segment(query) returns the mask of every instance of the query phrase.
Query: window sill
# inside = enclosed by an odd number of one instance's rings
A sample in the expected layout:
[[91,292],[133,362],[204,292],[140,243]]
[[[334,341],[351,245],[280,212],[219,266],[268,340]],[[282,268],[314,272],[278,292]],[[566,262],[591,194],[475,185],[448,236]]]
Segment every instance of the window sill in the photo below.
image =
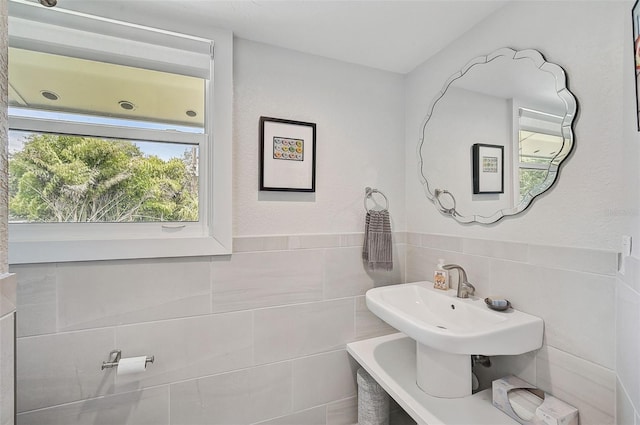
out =
[[200,256],[230,255],[232,251],[230,244],[222,243],[214,237],[202,237],[167,238],[163,239],[116,239],[94,240],[44,241],[9,241],[9,264],[23,264],[86,261],[126,259],[156,258]]

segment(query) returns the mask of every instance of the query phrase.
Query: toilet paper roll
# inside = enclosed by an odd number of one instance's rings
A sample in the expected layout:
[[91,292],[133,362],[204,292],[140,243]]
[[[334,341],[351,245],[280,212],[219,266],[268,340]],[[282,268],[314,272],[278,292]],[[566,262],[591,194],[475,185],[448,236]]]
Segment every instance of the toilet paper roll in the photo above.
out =
[[122,358],[120,359],[118,364],[117,371],[117,375],[121,375],[137,373],[144,372],[146,369],[146,356],[138,356],[140,357]]

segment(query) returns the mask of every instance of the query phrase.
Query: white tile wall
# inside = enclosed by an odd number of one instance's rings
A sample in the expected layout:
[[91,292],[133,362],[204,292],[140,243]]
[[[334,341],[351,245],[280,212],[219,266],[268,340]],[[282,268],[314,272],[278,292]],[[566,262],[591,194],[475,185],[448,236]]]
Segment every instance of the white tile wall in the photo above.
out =
[[[443,259],[447,263],[459,264],[464,268],[467,274],[469,281],[475,286],[478,293],[487,293],[488,289],[487,285],[491,282],[490,277],[490,271],[491,263],[489,259],[485,257],[481,257],[452,251],[443,251],[431,248],[409,245],[406,247],[407,253],[406,260],[407,264],[406,277],[406,282],[423,281],[432,281],[434,271],[439,259]],[[450,286],[456,288],[458,279],[457,271],[450,272]]]
[[298,410],[350,397],[356,395],[356,385],[355,376],[359,365],[343,350],[327,353],[296,359],[293,363],[294,380],[293,385],[293,409]]
[[284,362],[207,377],[171,385],[170,415],[172,424],[207,424],[211,425],[248,424],[255,422],[262,418],[273,418],[292,412],[291,402],[292,396],[292,363]]
[[343,299],[256,310],[254,313],[255,351],[255,363],[260,364],[295,358],[320,352],[344,348],[346,343],[354,340],[355,334],[354,298],[343,298]]
[[169,425],[168,403],[169,399],[169,386],[163,386],[132,392],[90,399],[19,414],[17,420],[17,425],[58,425],[81,424],[107,425],[120,424],[153,425]]
[[[340,246],[345,247],[362,247],[364,240],[364,233],[348,233],[346,234],[341,234],[341,242]],[[394,233],[394,243],[399,244],[405,243],[404,239],[407,237],[404,233]]]
[[553,247],[537,245],[529,245],[529,262],[535,264],[557,269],[573,270],[604,275],[615,276],[618,266],[618,253],[613,251],[607,251],[587,249],[579,249],[564,247]]
[[463,239],[462,238],[443,235],[408,233],[408,244],[411,245],[437,249],[441,251],[445,251],[462,252]]
[[233,245],[233,251],[236,253],[258,251],[270,251],[289,250],[289,236],[272,236],[267,238],[263,237],[250,237],[234,238]]
[[324,250],[294,250],[290,251],[274,251],[254,253],[235,253],[230,260],[212,261],[213,293],[213,311],[217,313],[238,310],[253,309],[263,307],[322,300]]
[[616,392],[616,410],[617,414],[615,423],[618,425],[634,425],[638,423],[636,418],[637,418],[634,408],[625,391],[618,381],[617,383]]
[[350,425],[358,423],[358,416],[357,411],[358,401],[357,397],[351,397],[346,399],[331,403],[327,405],[326,421],[327,425]]
[[[510,300],[515,308],[543,318],[545,322],[545,335],[543,349],[522,356],[495,358],[493,370],[477,368],[485,383],[501,374],[515,374],[579,408],[582,424],[614,424],[615,409],[616,314],[633,314],[633,305],[616,313],[616,286],[617,252],[564,247],[552,247],[510,242],[492,241],[436,235],[414,235],[408,234],[406,280],[429,280],[438,258],[444,258],[447,262],[461,264],[467,272],[469,280],[476,286],[478,296],[502,296]],[[637,329],[638,321],[632,318],[633,326]],[[628,368],[637,369],[637,362]],[[453,276],[452,287],[458,281]],[[633,341],[638,341],[634,333]]]
[[327,406],[319,406],[313,408],[265,421],[261,421],[255,425],[302,425],[300,424],[309,425],[323,425],[327,424]]
[[116,376],[116,387],[118,391],[123,391],[195,378],[247,367],[253,365],[253,356],[252,313],[247,311],[138,324],[119,327],[115,329],[116,345],[126,358],[147,355],[155,355],[155,361],[144,374]]
[[[581,407],[582,424],[614,424],[615,362],[619,371],[632,370],[632,355],[615,354],[615,331],[626,336],[634,330],[623,323],[635,323],[637,292],[631,287],[619,288],[616,298],[615,256],[608,252],[550,247],[550,255],[545,254],[545,247],[413,233],[395,235],[394,272],[367,272],[360,259],[361,234],[235,238],[237,253],[223,258],[123,261],[57,265],[26,265],[13,268],[18,277],[19,423],[72,423],[105,419],[123,424],[143,423],[308,424],[350,424],[356,413],[355,363],[344,350],[344,343],[396,331],[367,311],[364,292],[373,286],[430,279],[438,257],[465,267],[480,296],[498,293],[510,299],[516,307],[544,318],[546,326],[545,349],[520,356],[495,358],[493,374],[514,373]],[[156,362],[142,375],[115,376],[113,371],[104,372],[98,367],[116,345],[128,356],[155,354]],[[636,376],[619,376],[621,385],[631,388],[629,403],[634,406]],[[618,344],[631,350],[638,341],[637,337],[619,338]],[[121,290],[104,293],[111,283]],[[47,367],[54,361],[60,365],[54,369]]]
[[[615,362],[615,334],[614,330],[615,316],[614,306],[615,286],[615,277],[593,274],[499,261],[494,261],[494,265],[490,291],[487,295],[502,294],[513,299],[514,307],[518,308],[543,318],[545,322],[545,339],[547,344],[579,356],[612,369]],[[511,291],[520,291],[527,296],[519,296]]]
[[636,424],[640,424],[640,372],[638,366],[638,358],[640,358],[640,335],[638,331],[640,324],[640,260],[636,257],[626,257],[624,274],[618,273],[616,284],[616,374],[617,380],[616,403],[616,424],[633,425],[635,417]]
[[536,357],[536,385],[545,391],[563,400],[579,409],[582,425],[614,424],[614,413],[612,409],[615,402],[615,374],[613,370],[605,368],[573,355],[546,345],[538,353]]
[[193,258],[79,263],[65,263],[57,266],[58,330],[74,330],[143,322],[162,319],[207,314],[211,312],[210,302],[209,261],[205,258]]
[[617,288],[616,311],[616,328],[617,344],[616,359],[617,373],[624,386],[627,393],[636,406],[640,406],[640,374],[638,371],[638,360],[640,357],[640,339],[638,336],[638,327],[640,324],[640,296],[628,286],[621,281],[617,281]]
[[618,280],[624,283],[637,292],[640,292],[640,258],[634,257],[621,257],[620,259],[621,265],[624,265],[624,274],[622,270],[620,270],[617,276]]
[[107,394],[113,392],[114,378],[112,373],[103,372],[100,368],[103,360],[107,360],[108,353],[115,345],[115,329],[106,328],[92,330],[19,338],[17,342],[17,402],[18,412],[43,408]]
[[[324,298],[338,298],[359,295],[364,293],[375,286],[374,278],[377,275],[366,271],[362,266],[362,247],[350,247],[326,251],[326,261],[324,293]],[[387,272],[381,275],[388,275]]]
[[17,323],[17,333],[19,337],[53,333],[57,331],[57,305],[56,272],[55,265],[44,265],[12,266],[12,270],[16,273],[19,283],[17,290],[17,302],[20,307],[19,319]]
[[15,321],[14,320],[14,314],[10,313],[0,319],[0,414],[0,424],[4,425],[13,424],[15,411],[14,382],[15,375],[14,370],[14,363],[15,359],[14,352],[15,345],[14,330]]
[[289,249],[301,249],[324,248],[332,248],[340,245],[341,237],[337,234],[328,234],[324,235],[295,235],[289,236]]
[[[132,424],[142,423],[307,424],[348,423],[355,413],[355,404],[345,401],[355,397],[355,365],[343,349],[348,341],[395,331],[369,313],[363,303],[365,290],[376,285],[401,282],[404,274],[404,246],[395,245],[395,271],[370,273],[363,268],[360,252],[361,234],[236,238],[241,251],[229,257],[181,259],[116,261],[17,266],[12,268],[17,273],[19,322],[19,423],[105,423]],[[100,371],[100,366],[113,348],[120,348],[125,356],[155,355],[155,362],[142,374],[116,376],[116,370]]]
[[397,330],[386,323],[370,312],[366,305],[366,301],[365,296],[358,296],[356,300],[355,332],[357,340],[371,338],[397,332]]
[[464,238],[461,243],[463,252],[469,254],[502,259],[523,262],[527,261],[529,250],[530,249],[529,245],[522,243],[518,243]]

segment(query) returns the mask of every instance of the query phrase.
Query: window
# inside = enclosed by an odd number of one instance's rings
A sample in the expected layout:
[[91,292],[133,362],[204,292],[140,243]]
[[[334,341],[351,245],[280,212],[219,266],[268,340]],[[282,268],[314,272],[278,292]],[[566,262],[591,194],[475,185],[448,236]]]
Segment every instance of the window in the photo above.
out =
[[[212,97],[215,84],[211,78],[213,68],[212,41],[57,9],[45,9],[28,2],[14,0],[10,3],[9,50],[9,243],[10,262],[15,263],[219,254],[230,254],[230,191],[224,176],[230,181],[230,168],[223,161],[230,162],[229,140],[220,140],[212,130],[217,102]],[[215,127],[229,132],[230,121],[223,118]]]
[[556,115],[524,108],[518,108],[518,166],[519,178],[515,180],[519,183],[519,199],[523,199],[528,194],[533,191],[539,191],[544,188],[550,172],[554,172],[553,165],[557,165],[568,153],[564,145],[564,140],[562,132],[562,125],[563,117]]
[[[101,222],[132,223],[162,221],[199,222],[199,152],[204,142],[204,102],[206,83],[205,79],[19,49],[9,48],[10,115],[12,119],[9,137],[9,168],[10,174],[9,223],[58,223]],[[117,138],[110,137],[116,130],[128,135],[131,129],[138,129],[143,140]]]

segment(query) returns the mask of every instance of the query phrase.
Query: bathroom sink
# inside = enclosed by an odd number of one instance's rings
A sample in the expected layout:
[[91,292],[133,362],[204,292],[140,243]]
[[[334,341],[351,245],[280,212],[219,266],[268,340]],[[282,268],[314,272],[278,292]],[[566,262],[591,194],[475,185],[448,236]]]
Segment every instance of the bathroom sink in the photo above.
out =
[[475,297],[465,299],[457,298],[455,290],[442,291],[434,288],[432,282],[417,282],[374,288],[366,292],[366,304],[370,311],[390,325],[417,341],[418,386],[431,395],[450,398],[463,397],[471,394],[471,355],[519,355],[542,347],[543,329],[543,319],[512,309],[503,312],[490,310],[483,299]]
[[432,282],[417,282],[374,288],[366,293],[367,307],[377,316],[392,326],[421,343],[442,351],[459,354],[502,355],[517,355],[540,348],[542,343],[543,319],[512,309],[502,312],[490,310],[482,299],[474,298],[461,299],[456,297],[456,290],[445,291],[434,289]]

